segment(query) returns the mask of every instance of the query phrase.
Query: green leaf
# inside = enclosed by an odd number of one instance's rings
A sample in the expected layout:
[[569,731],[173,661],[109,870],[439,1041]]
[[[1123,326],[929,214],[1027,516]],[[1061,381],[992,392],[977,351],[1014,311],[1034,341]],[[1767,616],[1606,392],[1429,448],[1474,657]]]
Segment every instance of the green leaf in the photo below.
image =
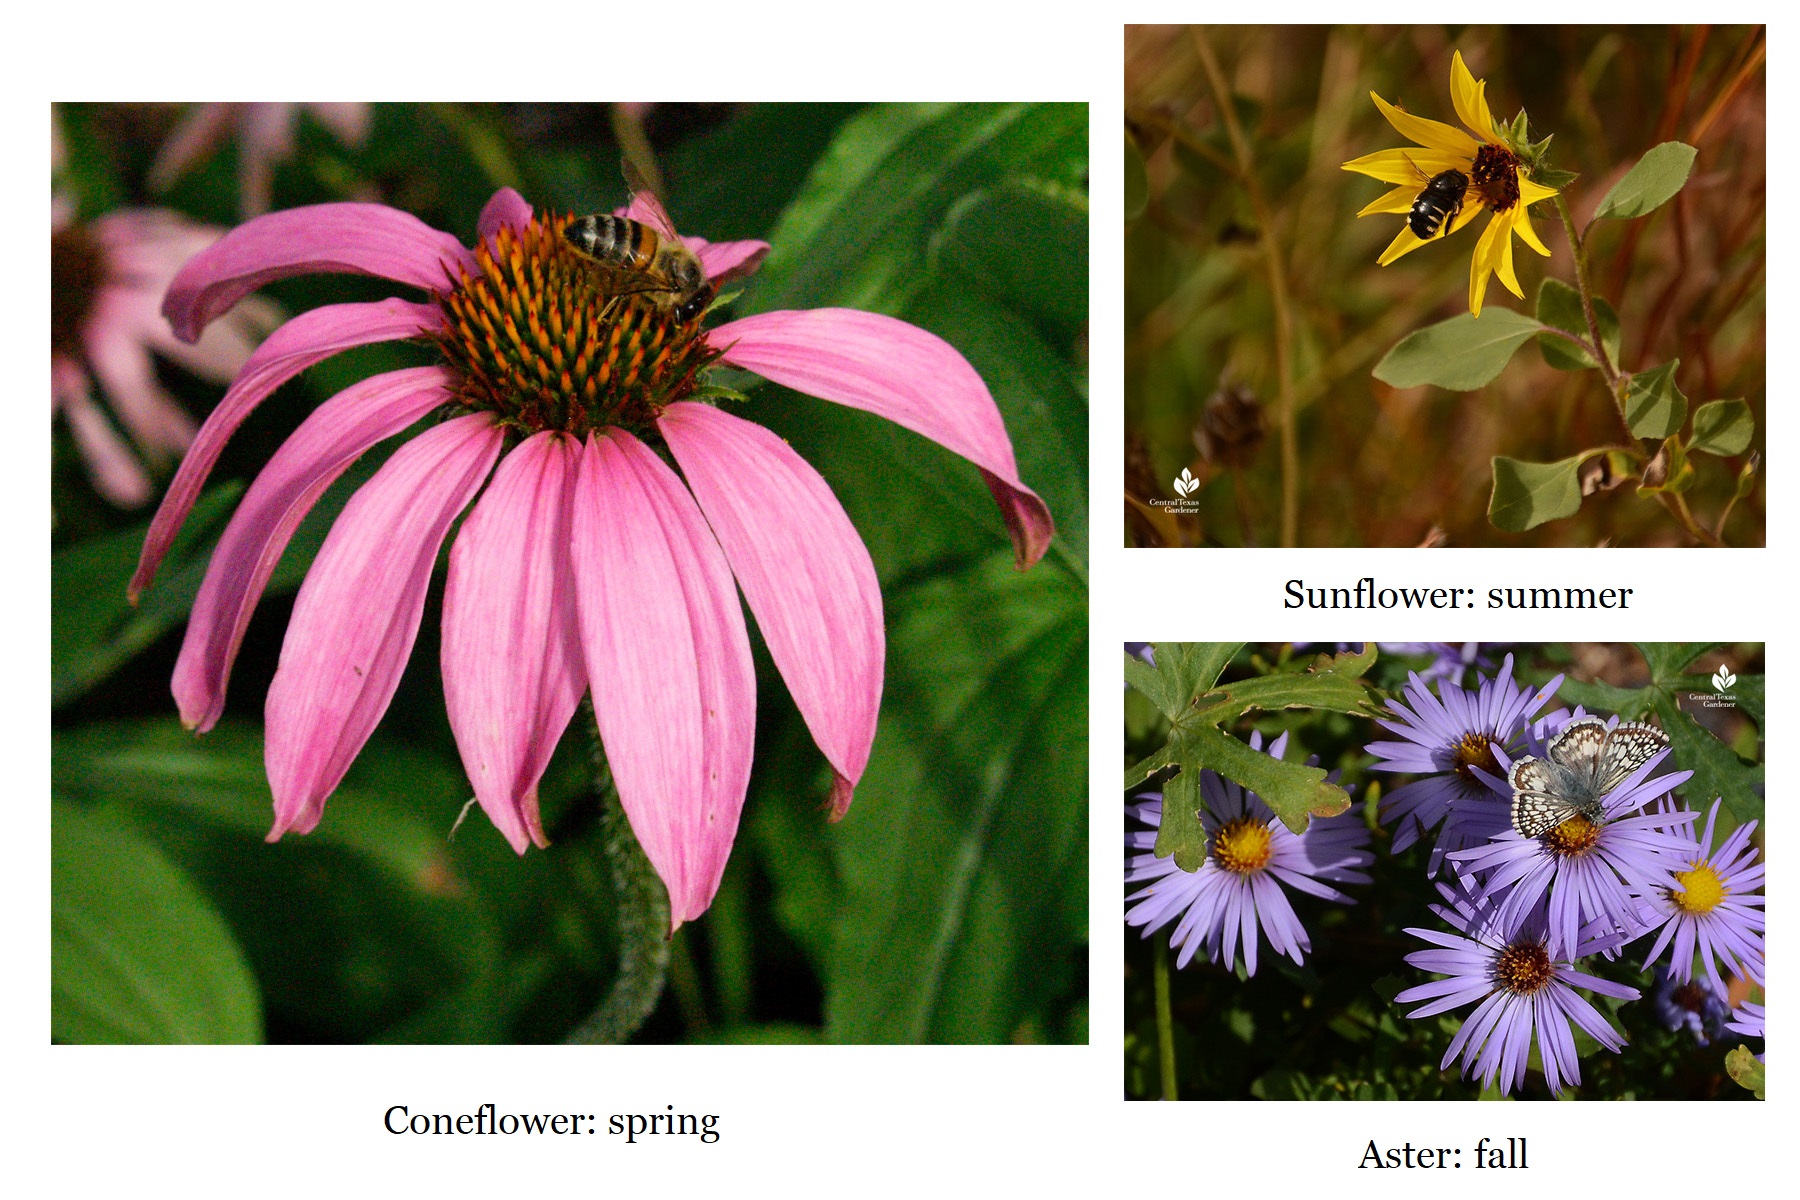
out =
[[1660,440],[1671,436],[1681,428],[1686,418],[1687,400],[1674,381],[1674,374],[1681,360],[1676,359],[1650,370],[1633,374],[1628,383],[1625,404],[1627,421],[1634,435],[1641,438]]
[[52,826],[52,1036],[64,1042],[215,1043],[259,1042],[263,1035],[258,989],[234,936],[206,896],[176,864],[120,820],[62,802],[54,802]]
[[1430,384],[1452,391],[1471,391],[1486,385],[1498,376],[1519,346],[1542,331],[1542,325],[1534,319],[1505,308],[1488,307],[1480,318],[1465,313],[1408,335],[1395,345],[1374,368],[1374,377],[1397,388],[1407,388]]
[[1134,139],[1128,136],[1124,140],[1125,167],[1124,182],[1124,216],[1127,221],[1137,220],[1148,207],[1148,183],[1145,163]]
[[1680,191],[1689,176],[1697,152],[1695,148],[1680,142],[1665,142],[1649,150],[1605,196],[1596,211],[1595,218],[1629,219],[1644,216],[1668,201]]
[[[1765,677],[1761,675],[1739,675],[1726,691],[1757,727],[1759,731],[1765,729]],[[1690,674],[1681,676],[1676,685],[1678,689],[1703,697],[1717,693],[1710,675]]]
[[1757,1099],[1764,1100],[1766,1084],[1764,1064],[1756,1059],[1746,1046],[1739,1045],[1726,1054],[1725,1064],[1727,1072],[1734,1081],[1754,1094]]
[[[1589,333],[1578,290],[1557,279],[1546,276],[1539,288],[1536,313],[1538,321],[1586,339]],[[1598,368],[1598,362],[1585,350],[1556,335],[1539,335],[1538,344],[1546,363],[1559,371]],[[1621,327],[1617,313],[1604,298],[1595,297],[1594,305],[1603,345],[1611,361],[1618,363],[1621,344]]]
[[1191,709],[1196,698],[1211,687],[1243,643],[1155,643],[1153,647],[1154,666],[1126,654],[1126,680],[1152,700],[1163,714],[1172,720]]
[[[1022,574],[998,553],[973,566],[888,592],[889,675],[875,748],[849,815],[834,827],[810,817],[809,838],[827,848],[839,889],[825,917],[829,936],[821,965],[827,1037],[852,1042],[1003,1042],[1015,1036],[1026,1017],[1081,989],[1087,925],[1087,626],[1084,590],[1048,562]],[[823,777],[801,796],[763,795],[756,800],[815,808],[828,786]]]
[[1730,748],[1697,723],[1695,719],[1680,707],[1678,698],[1669,691],[1657,690],[1652,695],[1652,706],[1670,740],[1672,761],[1681,768],[1693,771],[1693,777],[1680,788],[1692,808],[1704,810],[1716,796],[1722,798],[1725,806],[1740,822],[1763,818],[1764,802],[1755,787],[1761,773],[1755,765],[1743,762]]
[[1493,485],[1488,518],[1499,529],[1510,532],[1521,532],[1548,521],[1571,515],[1579,509],[1581,500],[1578,472],[1582,460],[1600,451],[1590,451],[1552,463],[1535,463],[1499,456],[1492,458]]
[[1695,410],[1693,421],[1693,440],[1688,449],[1720,456],[1741,454],[1751,443],[1755,426],[1754,418],[1746,402],[1740,399],[1708,401]]
[[1644,658],[1650,669],[1652,679],[1660,686],[1672,686],[1680,678],[1682,670],[1696,658],[1722,647],[1725,643],[1634,643],[1635,647]]
[[1226,709],[1232,717],[1257,709],[1271,711],[1283,708],[1316,708],[1368,716],[1373,711],[1368,690],[1362,678],[1377,658],[1375,643],[1364,642],[1364,652],[1316,656],[1303,674],[1287,671],[1241,680],[1216,689],[1197,710],[1205,717]]
[[1087,240],[1088,224],[1086,197],[1074,191],[1033,181],[1017,180],[968,192],[950,207],[941,226],[932,234],[928,255],[936,270],[957,269],[1001,306],[1023,313],[1044,325],[1046,336],[1059,340],[1073,335],[1086,321],[1088,306]]

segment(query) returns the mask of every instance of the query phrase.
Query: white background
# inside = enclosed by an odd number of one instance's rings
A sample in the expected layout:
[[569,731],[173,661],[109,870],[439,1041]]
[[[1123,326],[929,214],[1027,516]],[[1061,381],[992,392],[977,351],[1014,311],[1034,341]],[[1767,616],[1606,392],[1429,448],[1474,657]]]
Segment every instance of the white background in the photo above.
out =
[[[1127,639],[1766,640],[1772,724],[1781,729],[1794,587],[1782,404],[1771,415],[1769,551],[1121,551],[1121,27],[1123,20],[1246,20],[1270,10],[1240,5],[782,4],[651,8],[619,5],[389,6],[328,0],[300,5],[161,5],[110,18],[104,4],[48,6],[9,31],[6,223],[30,247],[7,302],[10,362],[32,364],[9,394],[20,420],[0,537],[26,581],[7,596],[14,789],[5,880],[3,1129],[15,1194],[247,1196],[698,1193],[720,1187],[751,1194],[1175,1193],[1444,1188],[1443,1173],[1356,1170],[1366,1141],[1472,1147],[1477,1137],[1531,1136],[1530,1173],[1454,1173],[1456,1192],[1706,1187],[1764,1191],[1794,1105],[1291,1105],[1122,1103],[1119,643]],[[49,1030],[47,603],[48,495],[43,230],[50,99],[1077,100],[1091,103],[1092,209],[1092,1041],[1090,1047],[433,1047],[51,1048]],[[1295,614],[1280,607],[1286,578],[1349,586],[1366,574],[1387,585],[1636,587],[1626,613]],[[388,1105],[461,1113],[488,1101],[523,1111],[663,1112],[719,1113],[722,1140],[486,1137],[392,1137],[380,1125]],[[1785,280],[1791,102],[1778,25],[1771,64],[1771,280]],[[1531,3],[1470,13],[1389,3],[1282,6],[1283,15],[1377,20],[1562,19],[1567,6]],[[1602,3],[1581,10],[1587,20],[1676,20],[1677,6]],[[1779,747],[1769,757],[1770,812],[1781,813],[1794,775]],[[1767,20],[1767,5],[1725,5],[1734,20]],[[1772,287],[1771,330],[1794,308]],[[1771,894],[1790,874],[1775,854]],[[1785,338],[1777,331],[1771,363],[1780,371]]]

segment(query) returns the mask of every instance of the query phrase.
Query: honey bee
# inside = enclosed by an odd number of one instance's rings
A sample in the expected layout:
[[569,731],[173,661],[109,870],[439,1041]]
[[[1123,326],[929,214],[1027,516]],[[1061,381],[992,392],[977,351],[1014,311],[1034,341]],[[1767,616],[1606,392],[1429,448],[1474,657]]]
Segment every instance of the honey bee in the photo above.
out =
[[677,321],[685,323],[701,316],[717,294],[698,257],[682,242],[664,208],[627,161],[626,177],[633,190],[631,206],[648,217],[645,221],[602,213],[574,218],[562,231],[566,242],[605,276],[605,289],[611,296],[644,295],[663,311],[671,312]]

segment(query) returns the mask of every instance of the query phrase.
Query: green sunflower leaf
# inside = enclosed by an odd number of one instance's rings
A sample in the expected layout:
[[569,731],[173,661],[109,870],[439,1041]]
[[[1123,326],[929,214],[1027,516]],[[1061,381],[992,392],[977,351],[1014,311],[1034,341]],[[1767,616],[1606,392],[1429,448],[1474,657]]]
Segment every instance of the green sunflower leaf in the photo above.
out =
[[1754,418],[1746,402],[1741,399],[1709,401],[1696,409],[1693,422],[1693,441],[1688,449],[1720,456],[1736,455],[1748,448],[1754,433]]
[[1664,142],[1648,151],[1604,197],[1595,214],[1595,218],[1630,219],[1647,215],[1676,195],[1688,179],[1697,152],[1695,148],[1680,142]]
[[1551,463],[1534,463],[1496,455],[1492,460],[1493,484],[1488,517],[1494,526],[1508,532],[1522,532],[1548,521],[1571,515],[1578,510],[1582,497],[1578,475],[1580,463],[1598,451],[1586,451],[1581,454]]
[[1669,437],[1678,431],[1686,419],[1688,401],[1674,381],[1674,373],[1681,360],[1675,359],[1651,370],[1637,373],[1629,380],[1625,404],[1627,421],[1634,435],[1641,438],[1660,439]]
[[1479,319],[1467,313],[1411,333],[1394,346],[1373,369],[1374,377],[1397,388],[1431,385],[1454,391],[1471,391],[1486,385],[1499,375],[1517,348],[1544,329],[1539,321],[1509,309],[1489,307]]
[[[1545,277],[1538,294],[1536,315],[1540,322],[1586,339],[1589,333],[1579,291],[1557,279]],[[1599,363],[1587,351],[1556,335],[1548,334],[1539,337],[1538,343],[1546,364],[1558,370],[1596,369]],[[1595,310],[1603,345],[1611,361],[1618,362],[1621,346],[1621,328],[1617,311],[1603,298],[1595,297]]]

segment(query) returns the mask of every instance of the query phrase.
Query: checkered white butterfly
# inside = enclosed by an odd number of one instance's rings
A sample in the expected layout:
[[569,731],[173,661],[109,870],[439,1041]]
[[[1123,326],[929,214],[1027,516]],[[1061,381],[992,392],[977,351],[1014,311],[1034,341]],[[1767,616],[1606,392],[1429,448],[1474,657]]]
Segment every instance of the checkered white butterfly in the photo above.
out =
[[1603,720],[1590,716],[1572,720],[1549,741],[1545,758],[1524,755],[1513,763],[1507,777],[1513,791],[1511,815],[1513,827],[1526,838],[1538,838],[1577,814],[1597,823],[1602,819],[1604,797],[1633,772],[1670,745],[1668,736],[1657,727],[1635,722],[1622,722],[1609,730]]

